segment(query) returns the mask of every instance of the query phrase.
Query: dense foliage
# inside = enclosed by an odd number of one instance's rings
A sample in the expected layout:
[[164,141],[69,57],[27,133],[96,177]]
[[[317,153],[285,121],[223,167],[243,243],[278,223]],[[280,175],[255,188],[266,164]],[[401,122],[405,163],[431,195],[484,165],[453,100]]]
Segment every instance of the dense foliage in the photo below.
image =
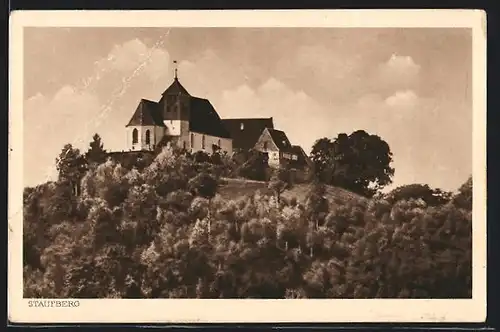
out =
[[327,184],[338,186],[368,197],[372,196],[387,185],[391,183],[394,170],[390,165],[392,161],[392,153],[388,144],[377,135],[371,135],[362,130],[358,130],[349,135],[344,133],[340,134],[333,140],[326,138],[322,138],[316,141],[312,148],[311,157],[314,166],[317,179]]
[[[312,184],[304,201],[277,199],[287,185],[285,172],[275,172],[269,184],[276,194],[269,196],[258,194],[226,200],[216,194],[225,168],[166,146],[150,164],[140,169],[133,167],[129,169],[110,159],[81,173],[81,169],[72,164],[62,167],[60,180],[24,190],[24,297],[127,298],[370,298],[380,297],[419,298],[463,298],[471,296],[471,231],[471,211],[472,181],[468,181],[449,201],[432,207],[422,199],[402,197],[389,201],[382,198],[351,200],[342,204],[331,205],[325,195],[325,185],[319,182]],[[73,182],[81,177],[80,194],[72,190]],[[69,150],[76,161],[80,156]],[[251,161],[260,164],[257,157]]]
[[418,199],[422,199],[427,205],[431,206],[435,206],[442,205],[450,201],[453,195],[451,192],[447,192],[440,189],[431,189],[428,185],[418,184],[413,184],[409,185],[405,185],[398,187],[387,194],[381,196],[386,200],[391,203],[401,200]]

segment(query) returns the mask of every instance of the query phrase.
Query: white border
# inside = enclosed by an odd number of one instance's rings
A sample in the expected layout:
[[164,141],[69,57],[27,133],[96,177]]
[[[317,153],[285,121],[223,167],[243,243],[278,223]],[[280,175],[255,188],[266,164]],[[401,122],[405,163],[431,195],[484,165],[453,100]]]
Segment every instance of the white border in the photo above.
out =
[[[478,10],[287,10],[281,11],[233,10],[227,11],[15,11],[10,16],[10,121],[9,134],[9,217],[8,315],[11,322],[24,323],[128,323],[243,322],[253,323],[264,322],[278,323],[283,322],[480,322],[485,320],[486,314],[486,13]],[[23,161],[23,26],[47,27],[269,27],[470,27],[473,32],[473,174],[474,181],[473,258],[473,298],[469,300],[397,300],[393,299],[377,300],[198,300],[176,299],[152,300],[109,300],[105,299],[81,300],[79,308],[29,308],[28,299],[22,299],[22,205],[23,181],[22,177]]]

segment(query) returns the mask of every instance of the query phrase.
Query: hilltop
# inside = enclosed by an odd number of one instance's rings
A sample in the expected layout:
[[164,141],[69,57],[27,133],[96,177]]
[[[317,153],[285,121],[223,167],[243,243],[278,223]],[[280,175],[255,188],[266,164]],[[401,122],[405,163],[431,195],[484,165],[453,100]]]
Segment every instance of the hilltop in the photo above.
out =
[[[222,178],[223,183],[218,190],[220,196],[226,199],[230,199],[239,196],[251,195],[258,191],[262,194],[272,195],[272,192],[268,188],[268,183],[263,181],[257,181],[238,178]],[[362,196],[341,188],[328,185],[325,185],[326,192],[324,197],[328,199],[329,203],[334,205],[343,204],[353,200],[366,200],[366,198]],[[304,183],[296,184],[291,188],[283,192],[282,197],[289,199],[294,197],[299,201],[304,202],[312,184]]]

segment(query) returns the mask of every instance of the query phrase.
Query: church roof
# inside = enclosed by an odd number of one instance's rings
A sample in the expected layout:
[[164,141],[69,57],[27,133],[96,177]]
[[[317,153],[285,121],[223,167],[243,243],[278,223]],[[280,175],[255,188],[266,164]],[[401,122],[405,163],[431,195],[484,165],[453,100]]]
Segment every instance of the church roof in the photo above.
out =
[[189,95],[189,94],[185,88],[182,85],[177,78],[178,77],[175,77],[173,83],[164,91],[162,95],[168,94],[171,95],[177,95],[182,94]]
[[289,151],[292,147],[292,146],[288,138],[284,132],[280,130],[268,128],[269,129],[267,129],[272,139],[276,145],[279,150],[284,151]]
[[189,127],[190,131],[209,135],[218,137],[227,138],[231,138],[229,133],[223,124],[219,116],[210,102],[206,99],[199,98],[195,97],[191,97],[191,102],[190,100],[191,107],[190,114]]
[[164,127],[161,111],[159,106],[156,102],[144,99],[141,99],[137,107],[135,112],[127,125],[127,126],[145,126],[152,125],[160,126]]
[[[189,130],[195,132],[223,138],[231,138],[230,134],[222,123],[219,116],[210,102],[206,99],[194,97],[190,97],[191,101],[190,103],[191,107],[190,111]],[[154,125],[164,127],[163,119],[160,105],[158,103],[142,98],[127,126],[143,126]]]
[[244,118],[222,119],[222,122],[233,139],[233,148],[248,150],[254,147],[255,144],[265,128],[274,128],[273,121],[273,117],[269,118]]

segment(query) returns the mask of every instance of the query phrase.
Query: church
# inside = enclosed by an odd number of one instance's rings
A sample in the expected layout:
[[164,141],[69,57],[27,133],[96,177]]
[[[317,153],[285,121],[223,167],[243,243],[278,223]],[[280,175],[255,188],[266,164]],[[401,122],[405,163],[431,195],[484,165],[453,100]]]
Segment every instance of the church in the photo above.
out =
[[193,152],[202,151],[210,154],[216,150],[230,154],[233,150],[233,141],[230,134],[226,128],[209,100],[192,96],[188,92],[179,81],[176,68],[173,82],[163,93],[159,102],[141,99],[132,117],[126,126],[127,136],[127,146],[130,151],[152,151],[163,139],[170,138],[180,147]]
[[200,151],[210,154],[217,151],[231,155],[236,152],[255,149],[268,155],[269,165],[275,167],[286,164],[298,168],[310,167],[310,160],[300,146],[292,145],[284,132],[276,129],[273,122],[273,118],[241,118],[221,119],[209,100],[193,96],[183,87],[179,80],[175,69],[174,79],[170,86],[165,90],[158,102],[141,99],[134,113],[126,126],[128,151],[153,151],[158,145],[167,140],[192,153]]

